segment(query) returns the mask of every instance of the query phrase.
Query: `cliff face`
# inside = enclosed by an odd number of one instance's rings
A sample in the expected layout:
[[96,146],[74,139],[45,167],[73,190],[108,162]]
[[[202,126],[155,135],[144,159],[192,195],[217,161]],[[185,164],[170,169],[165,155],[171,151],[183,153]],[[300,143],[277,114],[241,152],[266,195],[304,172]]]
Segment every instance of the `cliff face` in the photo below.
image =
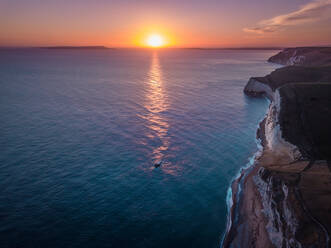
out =
[[240,177],[232,183],[232,205],[228,230],[223,243],[223,247],[330,247],[331,217],[331,66],[313,67],[291,66],[279,69],[264,77],[250,79],[244,90],[247,95],[254,96],[267,96],[271,101],[268,112],[257,133],[263,146],[263,152],[256,158],[254,166],[242,172]]
[[[257,158],[253,167],[243,172],[241,176],[232,184],[233,193],[232,197],[233,203],[231,211],[231,224],[223,244],[224,247],[326,247],[330,241],[331,221],[331,165],[329,161],[331,150],[331,107],[331,93],[331,83],[316,83],[310,84],[305,83],[301,84],[289,84],[276,90],[265,119],[260,125],[258,133],[264,147],[261,155]],[[317,101],[308,102],[306,97],[319,97]],[[314,128],[313,132],[307,128]]]
[[274,94],[273,90],[272,89],[268,84],[263,82],[264,81],[260,79],[262,78],[250,78],[244,89],[245,94],[251,96],[257,97],[258,96],[266,96],[269,100],[273,100]]
[[276,247],[326,247],[330,241],[331,221],[331,201],[326,195],[331,196],[331,170],[330,166],[331,144],[331,107],[331,83],[298,83],[286,85],[276,90],[274,100],[270,105],[265,124],[265,136],[266,142],[265,151],[258,161],[259,165],[259,171],[254,177],[254,181],[259,192],[263,206],[263,210],[268,223],[266,227],[269,238]]
[[274,156],[282,157],[289,161],[293,161],[298,159],[302,156],[298,148],[293,144],[286,141],[282,132],[283,126],[280,125],[280,115],[281,109],[281,105],[282,101],[281,100],[280,93],[277,89],[274,95],[274,99],[271,103],[266,118],[264,130],[265,148],[272,152]]
[[266,228],[269,239],[274,247],[327,247],[329,240],[329,236],[328,231],[321,221],[314,217],[311,213],[311,208],[306,203],[302,195],[307,193],[303,191],[302,184],[302,175],[297,172],[279,171],[261,167],[257,175],[254,176],[254,181],[259,192],[263,206],[263,211],[267,221]]
[[285,65],[295,65],[310,66],[331,65],[331,47],[301,47],[299,48],[289,48],[285,49],[274,56],[270,57],[268,61],[269,62]]

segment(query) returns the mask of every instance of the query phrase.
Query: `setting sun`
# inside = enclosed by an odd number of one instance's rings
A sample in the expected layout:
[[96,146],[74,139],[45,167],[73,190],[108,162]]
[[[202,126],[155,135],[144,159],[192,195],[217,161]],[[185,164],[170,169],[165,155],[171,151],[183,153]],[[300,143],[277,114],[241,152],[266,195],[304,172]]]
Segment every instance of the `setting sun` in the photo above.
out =
[[147,45],[151,47],[160,47],[164,45],[165,44],[164,39],[163,37],[157,34],[153,34],[153,35],[148,36],[147,41]]

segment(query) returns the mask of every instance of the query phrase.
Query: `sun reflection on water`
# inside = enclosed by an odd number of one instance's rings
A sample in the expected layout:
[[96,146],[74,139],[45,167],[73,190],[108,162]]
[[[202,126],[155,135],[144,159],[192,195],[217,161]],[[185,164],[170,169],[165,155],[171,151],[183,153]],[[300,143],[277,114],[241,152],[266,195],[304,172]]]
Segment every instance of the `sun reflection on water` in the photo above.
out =
[[148,114],[143,117],[147,122],[147,126],[150,131],[146,136],[150,139],[155,140],[159,145],[154,148],[152,152],[152,159],[153,163],[162,163],[160,169],[167,173],[172,174],[176,173],[170,167],[169,161],[165,161],[165,152],[169,149],[170,141],[170,137],[168,136],[169,124],[167,120],[162,113],[167,110],[168,110],[169,106],[164,88],[162,77],[162,72],[159,60],[158,54],[155,52],[153,55],[150,70],[148,76],[148,86],[147,90],[145,107],[148,111]]

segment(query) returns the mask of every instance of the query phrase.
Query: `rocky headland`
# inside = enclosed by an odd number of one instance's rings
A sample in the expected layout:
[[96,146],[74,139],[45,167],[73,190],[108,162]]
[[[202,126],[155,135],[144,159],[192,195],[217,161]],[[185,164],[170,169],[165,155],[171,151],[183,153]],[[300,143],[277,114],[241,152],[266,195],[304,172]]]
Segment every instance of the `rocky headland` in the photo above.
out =
[[312,66],[331,65],[331,47],[299,47],[295,48],[288,48],[273,56],[268,59],[268,62],[275,63],[283,65],[295,65],[308,66]]
[[263,248],[272,247],[330,247],[331,219],[331,65],[327,64],[331,61],[331,53],[325,52],[329,56],[322,56],[320,61],[314,56],[306,57],[304,66],[302,60],[297,60],[293,57],[305,54],[320,54],[321,50],[330,51],[330,48],[291,48],[283,51],[268,60],[290,66],[281,68],[264,77],[255,77],[250,79],[244,90],[248,96],[266,96],[271,100],[268,112],[265,118],[260,124],[257,136],[261,143],[263,148],[256,158],[254,165],[242,171],[239,177],[232,183],[232,203],[228,223],[228,229],[223,242],[223,247],[259,247]]

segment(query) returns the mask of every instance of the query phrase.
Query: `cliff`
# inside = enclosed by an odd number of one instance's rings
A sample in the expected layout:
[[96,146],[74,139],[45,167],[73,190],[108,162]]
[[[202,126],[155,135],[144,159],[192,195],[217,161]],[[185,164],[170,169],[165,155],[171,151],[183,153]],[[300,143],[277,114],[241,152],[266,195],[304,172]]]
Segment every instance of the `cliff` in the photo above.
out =
[[310,66],[331,65],[331,47],[301,47],[297,48],[288,48],[269,58],[268,62],[270,62],[285,65],[293,65]]
[[223,242],[223,247],[330,247],[331,219],[331,76],[331,67],[324,66],[314,67],[291,66],[276,70],[267,76],[259,78],[251,78],[244,90],[246,94],[254,96],[266,95],[271,101],[267,115],[260,125],[257,135],[263,145],[263,149],[257,157],[253,166],[243,171],[240,176],[232,184],[232,203],[228,224],[228,230]]
[[262,77],[254,77],[250,78],[247,84],[244,89],[245,94],[252,96],[266,95],[269,99],[273,100],[274,91],[278,88],[285,85],[290,83],[307,82],[331,82],[331,66],[312,67],[300,66],[289,66],[277,69],[266,76]]

